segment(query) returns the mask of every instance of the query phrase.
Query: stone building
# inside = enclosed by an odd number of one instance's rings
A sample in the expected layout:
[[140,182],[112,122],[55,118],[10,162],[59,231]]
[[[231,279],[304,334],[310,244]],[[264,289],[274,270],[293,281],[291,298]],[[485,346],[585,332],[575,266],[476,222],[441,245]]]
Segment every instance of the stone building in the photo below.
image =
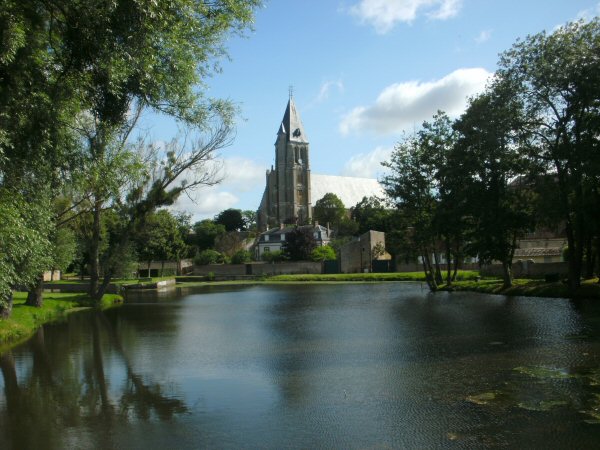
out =
[[308,224],[312,222],[312,205],[330,191],[339,197],[348,209],[366,197],[375,196],[381,197],[385,195],[381,185],[374,179],[311,174],[310,165],[310,148],[308,139],[292,96],[290,96],[282,121],[278,129],[275,145],[275,164],[266,173],[266,185],[257,214],[259,230],[264,231],[285,224]]

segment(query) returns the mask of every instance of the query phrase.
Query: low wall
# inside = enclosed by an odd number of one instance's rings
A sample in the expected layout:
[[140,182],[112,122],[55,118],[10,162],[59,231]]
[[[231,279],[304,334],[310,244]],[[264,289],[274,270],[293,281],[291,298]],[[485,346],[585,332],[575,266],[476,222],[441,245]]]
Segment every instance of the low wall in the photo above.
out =
[[322,262],[299,261],[299,262],[264,263],[258,262],[246,264],[216,264],[210,265],[194,266],[193,276],[207,276],[210,274],[216,277],[228,277],[273,275],[288,274],[322,274]]
[[299,274],[322,274],[322,262],[307,262],[301,261],[299,262],[267,263],[258,263],[250,264],[251,268],[251,275],[276,275]]
[[[560,276],[568,276],[568,262],[546,263],[535,263],[532,261],[518,261],[512,265],[513,278],[544,278],[546,274],[557,274]],[[494,264],[490,265],[482,266],[480,273],[483,276],[493,276],[502,277],[502,266],[499,264]]]

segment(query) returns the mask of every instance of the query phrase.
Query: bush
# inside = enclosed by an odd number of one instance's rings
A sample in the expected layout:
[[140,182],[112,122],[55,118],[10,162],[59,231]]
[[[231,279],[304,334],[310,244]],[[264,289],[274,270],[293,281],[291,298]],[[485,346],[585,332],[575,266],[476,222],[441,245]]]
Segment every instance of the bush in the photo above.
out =
[[311,253],[311,258],[313,261],[317,261],[336,260],[336,253],[333,247],[328,245],[320,246],[315,248]]
[[247,250],[238,250],[231,258],[231,263],[234,264],[243,264],[248,262],[252,260],[251,253]]
[[263,253],[262,258],[263,261],[270,262],[279,262],[284,260],[287,259],[283,252],[278,250],[274,251],[268,252]]
[[196,254],[194,260],[194,264],[199,265],[204,265],[213,264],[224,263],[225,259],[223,255],[215,250],[211,249],[206,249]]

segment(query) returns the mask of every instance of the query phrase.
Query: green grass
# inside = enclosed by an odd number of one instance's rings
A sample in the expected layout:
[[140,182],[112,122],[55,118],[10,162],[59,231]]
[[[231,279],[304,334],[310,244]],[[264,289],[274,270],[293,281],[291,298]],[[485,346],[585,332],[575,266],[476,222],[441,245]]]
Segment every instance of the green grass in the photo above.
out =
[[[91,300],[86,294],[76,293],[44,293],[44,302],[41,308],[32,307],[24,305],[27,294],[23,292],[18,292],[14,294],[12,315],[7,319],[0,319],[0,351],[16,344],[30,337],[42,324],[60,320],[66,317],[69,313],[94,306]],[[105,309],[122,302],[122,297],[115,294],[106,294],[102,299],[100,307]]]
[[498,279],[486,279],[478,281],[460,281],[454,282],[450,288],[443,287],[442,290],[471,291],[493,294],[509,295],[514,296],[528,296],[558,298],[596,298],[600,299],[600,285],[597,283],[598,279],[584,280],[581,286],[574,295],[570,294],[567,285],[561,282],[553,282],[549,283],[542,280],[520,279],[513,280],[513,286],[509,288],[504,288],[502,280]]
[[[423,272],[404,272],[402,273],[363,273],[341,274],[311,274],[289,275],[280,275],[269,277],[265,281],[295,281],[299,282],[320,281],[334,281],[338,282],[359,281],[365,282],[372,281],[374,282],[379,281],[425,281],[425,277]],[[457,275],[457,279],[462,280],[475,280],[480,274],[476,271],[459,271]]]

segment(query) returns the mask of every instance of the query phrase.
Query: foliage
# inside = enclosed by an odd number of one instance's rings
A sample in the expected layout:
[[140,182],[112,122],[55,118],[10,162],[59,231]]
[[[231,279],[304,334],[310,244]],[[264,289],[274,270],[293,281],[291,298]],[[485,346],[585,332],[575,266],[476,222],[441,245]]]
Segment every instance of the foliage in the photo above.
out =
[[285,252],[283,252],[279,250],[274,250],[276,251],[272,251],[264,252],[262,256],[262,260],[266,262],[272,263],[284,261],[284,260],[288,259],[284,253]]
[[181,229],[180,224],[175,216],[167,210],[161,210],[149,215],[141,230],[137,232],[135,238],[137,246],[137,251],[140,258],[145,261],[160,260],[179,260],[185,249],[185,244],[181,234]]
[[286,258],[294,261],[303,260],[309,260],[312,252],[316,245],[316,241],[313,235],[313,229],[310,225],[306,227],[297,227],[290,232],[286,233],[286,237],[282,247],[282,251]]
[[242,210],[242,215],[244,222],[244,229],[249,231],[254,232],[257,230],[257,212],[253,210],[244,210],[243,212]]
[[336,260],[337,258],[334,248],[328,245],[320,246],[314,248],[311,253],[311,259],[314,261],[321,261]]
[[321,199],[317,200],[313,208],[313,215],[315,220],[319,221],[320,224],[325,225],[329,224],[330,227],[337,228],[344,217],[346,213],[346,209],[343,203],[339,197],[333,193],[326,193]]
[[357,233],[362,234],[370,230],[388,232],[392,230],[394,226],[394,211],[386,206],[382,200],[374,196],[369,197],[365,197],[351,209],[351,217],[358,225]]
[[41,273],[51,266],[51,244],[48,238],[51,227],[51,223],[48,205],[42,206],[38,203],[30,203],[17,193],[0,188],[0,315],[5,317],[10,315],[12,304],[12,290],[17,285],[29,286],[34,284]]
[[597,57],[600,47],[600,20],[596,18],[587,23],[581,22],[570,23],[557,29],[550,34],[540,33],[519,41],[509,50],[501,55],[497,77],[500,81],[508,86],[514,99],[522,104],[524,112],[524,120],[520,127],[527,142],[527,154],[538,166],[542,174],[553,173],[558,190],[555,201],[559,206],[566,230],[568,245],[571,250],[569,261],[569,281],[571,290],[576,290],[580,282],[584,249],[591,236],[599,231],[594,228],[597,217],[591,216],[589,211],[598,210],[598,198],[597,191],[600,162],[597,137],[600,130],[600,114],[598,94],[600,83],[600,61]]
[[225,262],[225,257],[220,253],[215,250],[211,249],[205,249],[197,254],[194,259],[194,264],[199,265],[220,264]]
[[74,233],[70,228],[64,227],[60,227],[55,230],[52,243],[53,251],[51,268],[59,270],[63,272],[70,266],[74,259],[77,248],[77,244]]
[[244,249],[246,245],[246,238],[245,240],[246,233],[237,231],[231,231],[223,234],[219,236],[215,239],[214,249],[230,258],[237,252]]
[[223,226],[227,232],[236,231],[241,231],[245,229],[246,223],[242,215],[242,210],[230,208],[219,213],[214,219],[215,223]]
[[203,221],[197,222],[193,225],[194,235],[193,241],[200,251],[211,248],[214,248],[216,238],[225,233],[225,228],[222,224],[218,224],[210,219],[204,219]]
[[250,252],[247,250],[243,249],[238,251],[231,257],[231,263],[234,264],[243,264],[251,261],[252,260],[252,256]]

